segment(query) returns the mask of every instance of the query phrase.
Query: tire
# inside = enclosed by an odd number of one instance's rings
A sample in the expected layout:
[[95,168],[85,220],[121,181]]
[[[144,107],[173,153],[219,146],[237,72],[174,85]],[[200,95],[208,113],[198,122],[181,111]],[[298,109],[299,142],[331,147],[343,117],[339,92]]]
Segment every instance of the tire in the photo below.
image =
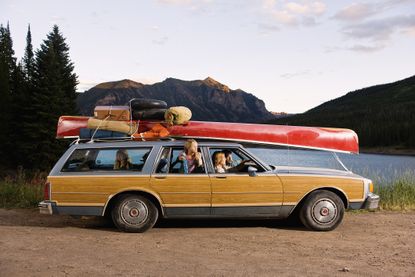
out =
[[140,195],[127,194],[125,195],[121,195],[117,200],[114,207],[111,212],[111,216],[115,226],[121,231],[128,232],[132,232],[141,233],[146,231],[152,228],[156,222],[158,218],[158,210],[152,201],[145,197]]
[[338,195],[330,191],[323,190],[319,190],[311,193],[306,199],[300,211],[300,219],[303,224],[309,229],[317,231],[327,231],[334,230],[341,222],[343,218],[345,209],[343,202]]
[[164,101],[155,99],[135,98],[130,101],[131,103],[131,108],[133,111],[138,110],[138,111],[148,109],[166,109],[167,107],[167,103]]
[[141,111],[135,110],[133,110],[132,115],[133,120],[158,120],[163,121],[166,110],[167,109],[150,109]]

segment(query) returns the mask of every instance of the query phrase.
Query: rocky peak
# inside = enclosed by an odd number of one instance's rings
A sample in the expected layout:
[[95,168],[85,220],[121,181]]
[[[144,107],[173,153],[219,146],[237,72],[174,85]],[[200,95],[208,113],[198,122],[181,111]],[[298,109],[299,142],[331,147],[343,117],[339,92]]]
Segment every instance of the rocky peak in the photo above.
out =
[[230,88],[227,86],[217,81],[210,77],[207,77],[207,78],[203,80],[203,83],[211,87],[212,87],[216,88],[225,92],[230,92]]
[[93,88],[102,89],[113,89],[138,88],[142,88],[144,85],[141,83],[137,82],[127,79],[122,79],[124,80],[109,82],[107,82],[99,84]]

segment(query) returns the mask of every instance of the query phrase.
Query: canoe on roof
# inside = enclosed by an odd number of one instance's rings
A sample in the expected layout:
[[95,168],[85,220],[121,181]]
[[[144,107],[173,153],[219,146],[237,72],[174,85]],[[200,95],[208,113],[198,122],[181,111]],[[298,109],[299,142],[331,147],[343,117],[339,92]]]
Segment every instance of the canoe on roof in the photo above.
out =
[[[259,143],[269,145],[282,145],[339,152],[354,153],[359,153],[358,138],[356,133],[349,129],[336,128],[314,127],[294,126],[259,124],[218,122],[195,121],[190,121],[186,124],[170,126],[162,122],[140,121],[137,128],[136,133],[132,136],[139,140],[140,138],[139,134],[146,132],[157,126],[163,125],[168,132],[163,132],[163,137],[182,138],[209,139],[225,140],[241,142]],[[71,116],[61,116],[58,123],[57,134],[57,138],[71,138],[79,137],[80,129],[87,128],[89,117]]]

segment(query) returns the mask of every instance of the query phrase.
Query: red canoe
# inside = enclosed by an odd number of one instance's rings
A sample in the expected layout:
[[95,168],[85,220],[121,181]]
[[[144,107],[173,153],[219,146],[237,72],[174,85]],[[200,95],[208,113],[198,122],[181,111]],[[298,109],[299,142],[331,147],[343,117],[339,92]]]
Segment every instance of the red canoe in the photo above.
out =
[[[278,125],[235,123],[195,121],[191,121],[184,125],[177,125],[166,128],[169,132],[169,137],[178,138],[215,139],[266,144],[273,145],[284,145],[341,152],[355,153],[359,153],[358,139],[357,134],[353,131],[348,129],[315,127],[292,126]],[[62,116],[59,120],[57,132],[57,137],[60,138],[78,137],[80,128],[86,128],[89,117]],[[150,130],[154,124],[161,124],[157,122],[140,121],[139,132],[144,132]]]

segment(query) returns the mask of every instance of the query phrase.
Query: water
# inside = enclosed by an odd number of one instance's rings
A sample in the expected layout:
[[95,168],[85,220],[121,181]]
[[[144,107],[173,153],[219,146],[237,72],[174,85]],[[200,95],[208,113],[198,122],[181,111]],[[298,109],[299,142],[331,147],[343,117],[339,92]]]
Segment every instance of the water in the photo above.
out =
[[[348,169],[357,174],[371,179],[376,183],[382,185],[386,185],[403,176],[415,176],[415,156],[380,155],[376,154],[361,154],[357,155],[347,154],[341,154],[337,153],[338,157]],[[250,151],[266,163],[278,166],[296,166],[319,167],[345,170],[332,153],[323,151],[292,149],[282,149],[249,148]]]

